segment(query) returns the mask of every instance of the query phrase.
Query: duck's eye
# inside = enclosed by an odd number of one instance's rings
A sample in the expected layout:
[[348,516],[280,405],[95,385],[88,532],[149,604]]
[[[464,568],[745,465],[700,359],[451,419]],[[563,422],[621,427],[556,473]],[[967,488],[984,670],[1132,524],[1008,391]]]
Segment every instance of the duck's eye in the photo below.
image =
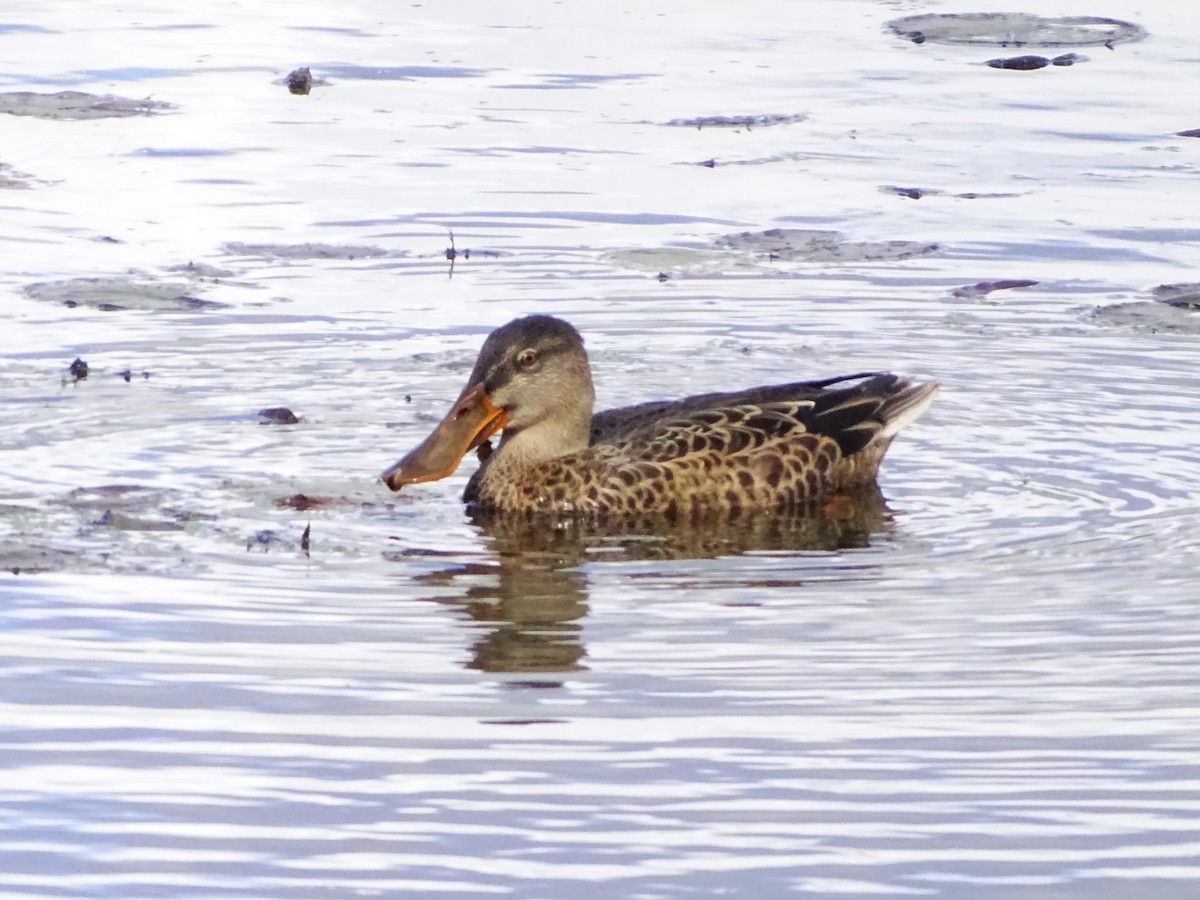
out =
[[530,370],[535,367],[538,361],[538,353],[532,348],[523,350],[517,355],[516,360],[517,366],[523,370]]

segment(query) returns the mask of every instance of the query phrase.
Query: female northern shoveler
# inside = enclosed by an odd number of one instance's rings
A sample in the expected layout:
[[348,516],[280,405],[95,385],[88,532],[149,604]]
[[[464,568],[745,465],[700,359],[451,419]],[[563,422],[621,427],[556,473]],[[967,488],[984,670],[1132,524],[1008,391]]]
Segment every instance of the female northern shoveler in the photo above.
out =
[[464,391],[427,440],[382,474],[390,489],[450,476],[466,454],[502,430],[499,448],[487,455],[467,486],[463,499],[482,511],[599,515],[659,514],[671,516],[750,509],[798,509],[872,482],[894,434],[926,411],[938,389],[937,383],[918,384],[889,373],[868,373],[648,403],[593,414],[594,391],[588,360],[580,335],[570,324],[553,316],[533,315],[513,321],[489,334]]

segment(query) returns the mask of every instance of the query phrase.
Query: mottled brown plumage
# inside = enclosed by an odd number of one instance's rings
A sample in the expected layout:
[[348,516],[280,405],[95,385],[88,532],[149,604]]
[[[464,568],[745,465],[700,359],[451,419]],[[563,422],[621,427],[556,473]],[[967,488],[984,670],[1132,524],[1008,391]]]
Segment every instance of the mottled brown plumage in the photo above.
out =
[[654,402],[592,414],[593,390],[586,354],[577,331],[564,321],[548,316],[529,316],[497,329],[486,341],[466,389],[434,434],[382,476],[391,489],[450,475],[463,455],[503,428],[500,446],[484,459],[468,485],[463,498],[483,512],[600,516],[662,515],[670,518],[755,509],[800,509],[873,482],[881,460],[896,432],[924,412],[937,392],[936,383],[918,384],[892,374],[870,373]]

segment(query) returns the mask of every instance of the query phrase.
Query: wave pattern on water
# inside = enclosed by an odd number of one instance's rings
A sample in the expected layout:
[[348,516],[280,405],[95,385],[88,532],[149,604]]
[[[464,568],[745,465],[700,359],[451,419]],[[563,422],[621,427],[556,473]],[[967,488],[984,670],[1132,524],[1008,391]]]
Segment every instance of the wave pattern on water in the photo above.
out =
[[[108,17],[105,33],[136,66],[119,70],[171,113],[85,123],[13,119],[3,157],[21,177],[1,208],[4,355],[0,359],[0,791],[0,893],[6,898],[152,898],[813,896],[1007,900],[1193,900],[1200,874],[1200,717],[1194,697],[1200,640],[1195,594],[1200,508],[1200,350],[1189,333],[1120,326],[1097,308],[1155,300],[1153,286],[1190,278],[1196,233],[1186,198],[1198,174],[1175,98],[1200,22],[1187,3],[1144,9],[1147,40],[1062,69],[996,72],[968,47],[920,45],[886,33],[887,4],[844,0],[794,33],[792,5],[753,0],[747,5],[614,9],[465,7],[452,20],[415,8],[399,32],[373,12],[315,2],[249,11],[229,2],[181,14],[169,6]],[[468,472],[391,496],[375,474],[425,436],[459,392],[488,330],[529,311],[564,315],[585,333],[602,406],[853,371],[892,369],[943,383],[936,405],[894,443],[880,475],[883,498],[838,520],[744,520],[732,528],[507,530],[467,519],[458,502]],[[42,5],[9,29],[9,83],[110,90],[87,76],[114,72],[79,10]],[[317,89],[294,99],[262,64],[262,46],[313,68]],[[205,65],[180,71],[203,25],[222,30]],[[164,302],[133,304],[74,292],[129,284]],[[263,424],[258,410],[287,406],[297,424]],[[809,234],[809,255],[774,244],[784,234]],[[90,364],[86,381],[63,380],[75,357]],[[144,153],[144,148],[212,146],[212,153]]]

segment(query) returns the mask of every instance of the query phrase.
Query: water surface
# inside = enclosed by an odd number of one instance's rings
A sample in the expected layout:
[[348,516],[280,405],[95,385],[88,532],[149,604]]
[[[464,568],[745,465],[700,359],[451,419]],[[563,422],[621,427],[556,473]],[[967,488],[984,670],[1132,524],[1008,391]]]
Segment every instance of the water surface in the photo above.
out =
[[[0,455],[1,777],[0,888],[5,897],[288,898],[364,896],[667,897],[1192,898],[1200,881],[1200,715],[1196,702],[1200,349],[1186,311],[1116,315],[1160,284],[1197,280],[1193,194],[1200,150],[1178,92],[1194,66],[1200,14],[1102,1],[1074,12],[1133,20],[1149,34],[1071,66],[1023,72],[987,68],[995,48],[912,43],[885,27],[912,8],[869,0],[803,5],[767,0],[730,7],[419,7],[310,3],[272,9],[9,4],[0,91],[79,91],[173,104],[150,115],[70,121],[5,116],[4,160],[27,184],[0,194]],[[934,408],[895,442],[880,479],[887,505],[840,524],[758,522],[732,533],[510,535],[472,523],[456,501],[469,473],[390,495],[376,474],[421,439],[457,394],[489,329],[530,311],[564,315],[586,335],[601,405],[886,367],[944,384]],[[842,246],[937,245],[928,254],[774,259],[722,238],[780,228],[837,232]],[[300,64],[327,82],[296,98],[281,83]],[[964,297],[956,288],[1004,279],[1038,283]],[[262,425],[258,410],[286,405],[299,424]],[[75,357],[90,365],[86,381],[63,381]]]

